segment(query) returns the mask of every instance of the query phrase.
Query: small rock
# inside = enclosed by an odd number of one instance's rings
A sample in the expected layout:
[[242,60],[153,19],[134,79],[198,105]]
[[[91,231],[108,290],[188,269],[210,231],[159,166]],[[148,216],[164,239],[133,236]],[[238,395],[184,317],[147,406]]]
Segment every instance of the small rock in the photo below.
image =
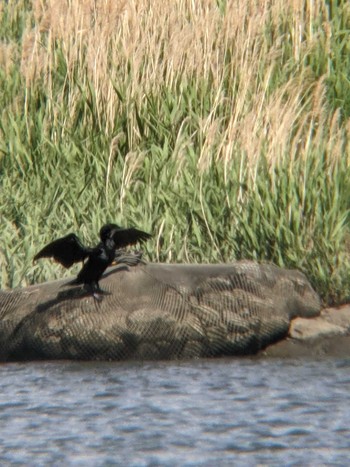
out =
[[300,340],[317,338],[322,337],[330,337],[336,335],[345,335],[347,332],[347,327],[336,324],[329,322],[322,317],[315,318],[317,319],[312,319],[298,318],[292,321],[289,332],[289,336],[295,339],[299,339]]
[[350,331],[350,305],[343,305],[336,308],[330,308],[324,309],[321,313],[321,317],[328,322],[333,324],[338,325],[347,329],[347,331]]

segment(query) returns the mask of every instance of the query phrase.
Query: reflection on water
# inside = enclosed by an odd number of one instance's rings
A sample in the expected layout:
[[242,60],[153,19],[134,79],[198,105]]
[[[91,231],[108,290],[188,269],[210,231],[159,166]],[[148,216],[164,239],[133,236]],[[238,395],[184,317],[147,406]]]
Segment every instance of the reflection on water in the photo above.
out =
[[202,466],[221,465],[290,465],[294,464],[313,465],[348,465],[350,432],[349,426],[350,360],[326,360],[322,361],[292,360],[226,359],[183,362],[121,363],[91,363],[57,362],[10,364],[0,366],[0,464],[37,465],[170,465]]

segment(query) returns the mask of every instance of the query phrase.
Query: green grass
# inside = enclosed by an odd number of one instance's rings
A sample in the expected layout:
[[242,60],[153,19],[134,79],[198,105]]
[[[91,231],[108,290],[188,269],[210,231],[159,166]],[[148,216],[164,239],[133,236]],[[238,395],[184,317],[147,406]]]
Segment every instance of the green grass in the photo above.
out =
[[[173,73],[164,38],[158,53],[153,31],[145,16],[144,41],[154,45],[141,53],[141,62],[136,62],[137,48],[130,57],[116,47],[119,35],[106,45],[105,69],[91,68],[88,55],[91,51],[90,35],[83,38],[77,59],[71,59],[78,36],[59,36],[51,23],[51,36],[44,27],[39,35],[37,62],[26,61],[32,28],[38,24],[37,2],[23,1],[3,4],[0,22],[1,50],[12,49],[11,60],[4,58],[0,76],[0,144],[1,288],[15,287],[72,274],[49,261],[32,264],[33,255],[48,241],[74,230],[85,243],[95,243],[101,225],[107,221],[136,226],[154,234],[154,239],[145,245],[145,257],[152,261],[187,262],[228,262],[243,258],[273,262],[279,265],[304,271],[326,303],[338,303],[349,298],[349,194],[350,63],[348,58],[349,8],[344,3],[330,11],[325,9],[308,21],[305,16],[305,35],[296,49],[294,16],[287,10],[276,13],[272,7],[263,26],[260,21],[248,41],[240,23],[236,26],[243,43],[237,44],[218,35],[208,55],[208,64],[215,46],[222,52],[215,66],[193,68],[190,53]],[[229,13],[226,2],[217,2],[215,21],[221,24]],[[195,46],[200,48],[205,42],[201,40]],[[154,66],[158,75],[153,77]]]

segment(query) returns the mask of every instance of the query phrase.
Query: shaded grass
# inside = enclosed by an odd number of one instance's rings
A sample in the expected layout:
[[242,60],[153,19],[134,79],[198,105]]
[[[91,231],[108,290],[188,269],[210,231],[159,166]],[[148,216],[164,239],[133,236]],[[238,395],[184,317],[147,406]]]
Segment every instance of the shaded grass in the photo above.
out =
[[[327,302],[340,302],[349,296],[348,276],[349,266],[347,246],[349,195],[348,135],[349,128],[347,44],[344,39],[348,26],[349,10],[346,4],[330,11],[323,6],[316,13],[276,2],[269,8],[253,2],[242,3],[239,18],[234,18],[233,3],[221,2],[202,11],[195,11],[191,2],[183,2],[183,9],[167,6],[147,10],[147,2],[129,3],[130,10],[110,11],[96,12],[88,0],[79,4],[81,17],[60,28],[59,21],[65,2],[46,3],[43,11],[40,2],[10,2],[2,7],[1,30],[2,50],[12,49],[11,59],[3,53],[3,69],[0,73],[1,131],[3,139],[0,143],[1,287],[13,287],[72,274],[47,261],[32,265],[33,255],[47,242],[70,231],[78,233],[84,242],[95,243],[99,227],[108,220],[154,232],[154,240],[146,243],[145,256],[153,261],[218,262],[244,258],[266,261],[303,270]],[[114,19],[120,27],[115,31],[105,18]]]

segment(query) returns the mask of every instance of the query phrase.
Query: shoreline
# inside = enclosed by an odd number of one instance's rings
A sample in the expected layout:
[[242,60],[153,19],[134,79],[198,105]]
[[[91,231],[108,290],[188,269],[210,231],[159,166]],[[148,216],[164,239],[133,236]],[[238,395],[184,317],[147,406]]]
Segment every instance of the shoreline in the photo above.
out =
[[300,358],[345,357],[350,356],[350,303],[336,307],[325,308],[321,311],[320,315],[314,318],[297,318],[292,321],[287,338],[269,346],[258,354],[259,357],[264,358],[268,357],[273,358]]

